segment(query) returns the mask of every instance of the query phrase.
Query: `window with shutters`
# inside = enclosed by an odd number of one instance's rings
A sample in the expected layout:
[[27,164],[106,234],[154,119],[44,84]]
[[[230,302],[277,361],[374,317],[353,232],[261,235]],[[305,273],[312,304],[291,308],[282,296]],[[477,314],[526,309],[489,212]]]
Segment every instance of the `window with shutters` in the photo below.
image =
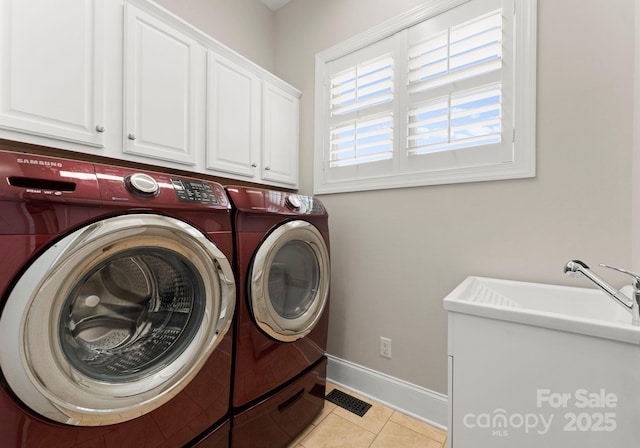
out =
[[330,113],[333,118],[330,129],[330,144],[329,167],[337,167],[388,159],[393,157],[392,139],[393,121],[391,106],[393,98],[393,58],[383,57],[376,60],[357,65],[331,79],[330,106]]
[[535,176],[535,60],[536,0],[432,0],[402,16],[316,55],[316,108],[314,190],[316,194],[337,192],[527,177]]

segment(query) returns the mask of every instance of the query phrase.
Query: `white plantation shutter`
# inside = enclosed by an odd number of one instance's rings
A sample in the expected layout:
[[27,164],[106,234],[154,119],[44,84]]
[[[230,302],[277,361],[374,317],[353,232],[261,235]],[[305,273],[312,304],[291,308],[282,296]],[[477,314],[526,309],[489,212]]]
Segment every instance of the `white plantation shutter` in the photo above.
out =
[[415,40],[426,34],[426,40],[410,46],[408,52],[408,89],[411,94],[487,73],[500,71],[502,64],[502,22],[501,11],[497,10],[485,16],[477,18],[462,24],[450,27],[445,31],[429,36],[429,27],[422,24],[411,29],[409,33],[414,35]]
[[535,44],[536,0],[434,0],[403,16],[317,55],[316,82],[315,193],[350,191],[534,176],[535,171]]
[[342,123],[330,129],[330,167],[339,167],[383,160],[393,158],[393,118],[390,114],[382,116]]
[[463,92],[453,93],[451,97],[450,110],[450,138],[453,148],[484,144],[497,143],[501,142],[501,84],[482,86],[483,87]]
[[389,169],[388,165],[394,154],[394,117],[395,79],[394,38],[388,38],[330,63],[331,69],[327,81],[328,92],[327,127],[325,136],[327,144],[327,156],[324,163],[334,179],[347,179],[360,175],[375,176],[382,175]]
[[419,24],[408,30],[408,40],[407,89],[409,100],[407,139],[407,152],[410,157],[440,151],[493,144],[499,144],[502,140],[502,48],[503,44],[502,19],[502,10],[498,9],[460,23],[453,22],[442,31],[434,31],[430,23]]
[[415,105],[409,110],[408,115],[409,120],[408,129],[409,148],[431,148],[435,150],[448,144],[450,139],[449,130],[449,118],[450,104],[449,97],[441,97]]
[[390,159],[393,155],[393,117],[389,106],[393,100],[394,81],[393,58],[385,55],[358,64],[334,75],[330,80],[330,105],[329,109],[331,120],[329,143],[329,168],[341,167]]
[[352,68],[331,78],[331,91],[330,110],[332,116],[342,115],[378,104],[393,101],[393,58],[385,57],[378,60],[370,61]]
[[417,155],[446,150],[452,150],[472,146],[500,143],[502,139],[501,132],[501,84],[494,84],[462,92],[453,93],[448,96],[413,105],[408,113],[408,155]]

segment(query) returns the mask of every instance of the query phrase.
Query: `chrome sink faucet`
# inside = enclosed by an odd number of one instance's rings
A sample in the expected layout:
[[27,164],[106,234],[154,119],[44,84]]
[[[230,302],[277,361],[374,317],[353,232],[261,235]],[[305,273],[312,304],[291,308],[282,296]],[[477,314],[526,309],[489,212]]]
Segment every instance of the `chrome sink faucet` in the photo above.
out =
[[579,277],[583,275],[593,282],[617,303],[631,313],[632,317],[632,324],[635,326],[640,326],[640,275],[620,268],[604,264],[600,264],[600,266],[612,269],[630,276],[633,278],[633,297],[631,299],[621,292],[616,289],[596,274],[583,262],[579,260],[573,260],[566,263],[564,269],[564,273],[573,277]]

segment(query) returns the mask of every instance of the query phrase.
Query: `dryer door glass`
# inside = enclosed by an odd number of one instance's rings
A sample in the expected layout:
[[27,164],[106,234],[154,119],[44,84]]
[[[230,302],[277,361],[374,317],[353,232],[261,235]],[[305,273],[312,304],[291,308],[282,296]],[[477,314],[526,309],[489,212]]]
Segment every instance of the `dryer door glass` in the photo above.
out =
[[281,316],[287,319],[295,319],[300,317],[312,307],[320,282],[320,269],[318,261],[314,252],[308,243],[301,241],[289,241],[282,246],[276,254],[270,269],[268,283],[269,298],[276,312]]
[[304,220],[286,222],[269,235],[261,245],[256,253],[250,277],[249,293],[252,312],[259,327],[270,336],[281,341],[293,341],[303,337],[311,331],[321,316],[328,299],[329,275],[329,257],[327,247],[321,234],[314,226]]
[[131,214],[106,219],[77,230],[57,242],[36,259],[20,278],[7,299],[0,321],[0,366],[11,389],[29,408],[51,420],[79,426],[109,425],[136,418],[157,408],[178,394],[195,376],[226,333],[230,325],[235,304],[235,284],[232,269],[224,254],[199,230],[182,221],[164,216],[145,214]]

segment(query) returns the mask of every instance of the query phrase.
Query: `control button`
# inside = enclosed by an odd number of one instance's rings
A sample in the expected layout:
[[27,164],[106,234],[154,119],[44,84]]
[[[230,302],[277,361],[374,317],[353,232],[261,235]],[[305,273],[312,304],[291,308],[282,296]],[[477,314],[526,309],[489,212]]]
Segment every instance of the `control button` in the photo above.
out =
[[140,173],[136,173],[128,177],[127,182],[130,187],[136,192],[146,195],[155,195],[159,190],[159,186],[155,179],[147,174]]
[[198,203],[212,205],[217,205],[217,199],[212,186],[207,183],[192,180],[172,178],[171,180],[178,199],[181,202]]
[[302,204],[298,196],[296,195],[288,195],[285,201],[285,205],[290,208],[294,210],[296,210],[300,208]]

